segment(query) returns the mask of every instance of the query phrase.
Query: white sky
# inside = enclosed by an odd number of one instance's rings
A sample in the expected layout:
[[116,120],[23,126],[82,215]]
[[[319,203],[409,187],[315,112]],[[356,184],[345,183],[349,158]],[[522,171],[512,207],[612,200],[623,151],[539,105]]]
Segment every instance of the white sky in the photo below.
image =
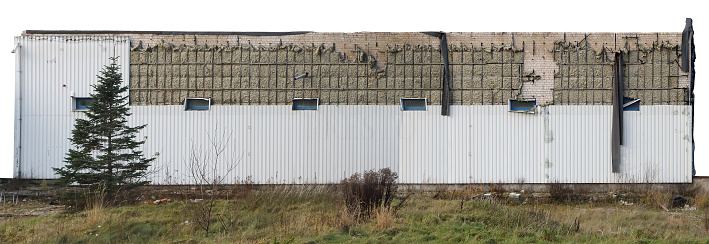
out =
[[12,177],[14,114],[14,54],[10,53],[14,46],[14,37],[19,35],[25,30],[123,30],[156,31],[307,31],[330,32],[384,31],[389,32],[428,31],[467,32],[682,32],[687,17],[693,18],[697,53],[695,125],[695,164],[699,175],[709,175],[709,129],[700,125],[709,123],[709,84],[703,81],[709,72],[705,65],[709,57],[707,37],[709,22],[706,6],[697,1],[638,1],[629,2],[613,0],[571,1],[412,1],[391,2],[382,0],[326,1],[301,0],[279,1],[257,0],[225,3],[211,0],[191,1],[139,1],[133,0],[111,1],[50,1],[14,0],[1,3],[3,11],[0,17],[0,83],[8,85],[0,90],[0,115],[0,178]]

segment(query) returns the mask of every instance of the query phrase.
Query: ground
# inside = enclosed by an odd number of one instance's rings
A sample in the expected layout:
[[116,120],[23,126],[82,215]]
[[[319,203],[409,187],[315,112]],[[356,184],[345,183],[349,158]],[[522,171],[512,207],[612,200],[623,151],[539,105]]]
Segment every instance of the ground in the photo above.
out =
[[[702,243],[709,242],[709,226],[708,197],[701,194],[686,197],[686,205],[673,208],[671,202],[676,193],[656,190],[649,188],[598,193],[550,192],[522,192],[495,188],[485,189],[472,187],[452,189],[441,188],[429,191],[411,190],[401,187],[391,207],[379,209],[370,216],[355,216],[343,206],[342,195],[336,186],[223,186],[200,195],[193,187],[163,187],[142,189],[136,202],[119,206],[94,205],[82,211],[75,211],[63,205],[55,205],[50,196],[40,185],[25,193],[21,199],[14,203],[9,196],[0,206],[0,243],[147,243],[255,243],[417,243],[424,242],[447,243],[473,242],[496,243],[560,242],[565,243],[592,242],[599,243]],[[205,230],[199,219],[204,216],[203,208],[212,198],[214,205],[209,229]],[[172,201],[156,205],[154,201],[169,197]]]

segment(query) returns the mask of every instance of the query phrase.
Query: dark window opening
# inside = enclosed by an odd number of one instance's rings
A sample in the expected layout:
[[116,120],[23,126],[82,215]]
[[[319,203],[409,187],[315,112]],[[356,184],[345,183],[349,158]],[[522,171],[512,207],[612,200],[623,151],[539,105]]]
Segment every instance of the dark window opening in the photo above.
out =
[[74,99],[74,110],[79,111],[84,111],[88,110],[88,105],[92,103],[93,99],[91,98],[87,98],[83,97],[81,98],[77,97],[75,98]]
[[639,108],[640,103],[640,99],[637,99],[624,97],[623,100],[623,111],[640,111],[640,106]]
[[427,103],[425,98],[402,98],[401,101],[401,109],[405,111],[423,111],[427,110]]
[[313,99],[303,98],[298,98],[293,100],[293,105],[292,110],[317,110],[318,108],[319,101],[317,98]]
[[185,101],[185,110],[209,110],[211,102],[210,99],[206,98],[186,98]]
[[513,111],[524,112],[531,111],[535,108],[536,104],[536,100],[514,100],[510,99],[509,102],[509,111]]

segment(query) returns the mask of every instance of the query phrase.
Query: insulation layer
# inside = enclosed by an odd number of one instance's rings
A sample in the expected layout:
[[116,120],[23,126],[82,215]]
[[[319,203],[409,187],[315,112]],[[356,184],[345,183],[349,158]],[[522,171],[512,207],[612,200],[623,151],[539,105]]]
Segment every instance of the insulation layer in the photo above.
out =
[[[629,98],[640,99],[642,104],[682,105],[687,104],[688,87],[680,82],[681,77],[679,59],[681,54],[679,45],[654,42],[649,47],[642,44],[637,40],[629,47],[618,50],[624,54],[625,63],[623,72],[624,92],[623,96]],[[615,61],[605,48],[597,51],[584,42],[579,43],[557,42],[552,50],[556,63],[560,66],[554,77],[554,104],[574,104],[578,105],[593,104],[611,105],[612,101],[613,65]]]
[[[345,105],[368,104],[387,105],[398,104],[400,98],[410,97],[425,98],[432,104],[441,104],[443,64],[439,48],[429,46],[394,45],[387,47],[384,65],[380,68],[376,59],[370,52],[358,46],[350,56],[332,46],[317,45],[277,45],[258,48],[248,45],[234,47],[220,46],[176,46],[168,43],[146,48],[134,48],[131,54],[131,105],[173,105],[182,104],[185,98],[194,97],[212,98],[214,104],[290,104],[294,98],[320,98],[322,104]],[[451,73],[452,104],[507,104],[508,99],[516,98],[522,86],[523,52],[507,46],[497,46],[473,48],[452,46],[449,56]],[[296,77],[306,73],[307,77],[295,80]]]

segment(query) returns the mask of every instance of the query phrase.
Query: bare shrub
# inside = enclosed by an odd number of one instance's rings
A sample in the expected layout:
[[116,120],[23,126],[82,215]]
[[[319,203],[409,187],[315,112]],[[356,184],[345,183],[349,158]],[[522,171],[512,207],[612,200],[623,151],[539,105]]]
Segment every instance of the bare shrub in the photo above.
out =
[[503,183],[499,182],[500,183],[495,183],[490,185],[490,191],[491,193],[495,193],[498,196],[502,196],[506,191],[505,187]]
[[396,181],[398,177],[397,173],[393,172],[388,168],[384,168],[377,172],[373,171],[366,171],[362,174],[356,173],[349,177],[342,180],[340,186],[344,199],[347,210],[359,217],[369,218],[376,208],[389,208],[397,191]]
[[231,207],[223,208],[221,213],[217,213],[215,209],[219,194],[219,188],[223,183],[224,179],[234,170],[239,163],[241,158],[234,155],[226,155],[227,148],[231,147],[230,143],[231,139],[231,134],[224,134],[220,137],[215,136],[221,133],[215,130],[214,134],[208,135],[208,144],[202,147],[193,143],[189,158],[186,164],[189,176],[192,179],[196,189],[195,199],[187,203],[185,208],[188,213],[193,217],[193,221],[205,232],[205,236],[208,236],[213,223],[216,222],[222,225],[223,229],[229,229],[234,226],[235,213],[231,212]]
[[697,194],[694,199],[694,203],[695,207],[704,209],[709,208],[709,195],[701,194]]
[[673,184],[674,187],[673,192],[682,196],[688,197],[692,197],[696,196],[700,192],[700,188],[691,184]]
[[230,193],[234,198],[239,199],[243,199],[248,197],[254,191],[255,185],[251,177],[247,177],[246,179],[242,180],[237,180],[237,183],[231,186],[231,190]]
[[649,205],[658,207],[666,211],[668,211],[667,207],[671,202],[672,195],[671,192],[656,190],[652,190],[648,192],[647,193],[645,203]]
[[551,183],[547,184],[547,189],[550,195],[551,199],[552,199],[558,202],[570,202],[576,199],[577,197],[575,196],[573,188],[569,185],[567,184],[561,183],[558,181],[553,182],[555,183]]
[[449,190],[447,185],[436,185],[434,189],[434,193],[433,198],[436,199],[450,199],[451,192]]

